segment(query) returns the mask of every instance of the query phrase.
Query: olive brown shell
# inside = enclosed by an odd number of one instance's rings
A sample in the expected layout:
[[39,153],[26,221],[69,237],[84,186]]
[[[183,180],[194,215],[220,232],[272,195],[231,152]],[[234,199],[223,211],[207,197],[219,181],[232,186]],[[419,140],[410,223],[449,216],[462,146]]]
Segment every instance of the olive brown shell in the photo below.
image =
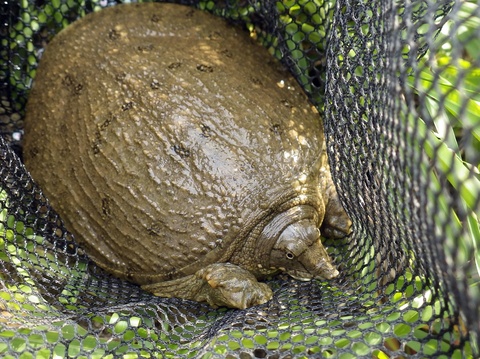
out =
[[319,210],[319,221],[323,216],[324,200],[318,190],[320,173],[325,164],[323,131],[318,112],[308,101],[293,77],[244,31],[206,13],[177,5],[143,4],[130,12],[122,5],[88,15],[60,32],[46,47],[29,100],[25,125],[24,159],[27,167],[78,242],[99,265],[117,275],[140,284],[176,279],[194,273],[206,265],[227,261],[234,251],[244,244],[252,231],[285,206],[305,203]]

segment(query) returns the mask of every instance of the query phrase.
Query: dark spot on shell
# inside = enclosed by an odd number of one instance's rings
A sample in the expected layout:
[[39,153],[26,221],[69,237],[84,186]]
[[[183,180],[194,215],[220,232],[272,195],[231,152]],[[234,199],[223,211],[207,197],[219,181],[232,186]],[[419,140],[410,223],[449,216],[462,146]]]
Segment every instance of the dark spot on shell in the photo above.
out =
[[190,156],[190,150],[181,145],[175,144],[175,145],[171,147],[173,148],[174,152],[182,158],[186,158]]
[[211,128],[208,126],[202,123],[200,126],[202,132],[201,136],[206,137],[206,138],[210,137],[211,132]]
[[274,124],[270,127],[270,131],[271,131],[276,135],[280,135],[282,131],[281,132],[281,128],[280,124]]
[[251,77],[250,79],[253,84],[256,85],[260,86],[263,85],[262,81],[257,77]]
[[149,52],[153,50],[154,48],[155,47],[151,44],[147,44],[149,45],[139,45],[137,48],[138,51],[143,52]]
[[273,66],[278,67],[279,65],[279,64],[272,56],[272,59],[268,60],[267,63],[269,66]]
[[98,154],[100,151],[100,146],[102,142],[102,138],[101,134],[99,130],[96,130],[95,133],[95,138],[92,142],[92,149],[94,154]]
[[232,52],[228,49],[225,49],[221,51],[220,54],[228,58],[232,58],[233,56]]
[[100,153],[100,150],[99,145],[95,140],[92,145],[92,150],[94,155],[98,155],[96,154]]
[[196,69],[202,72],[206,72],[209,73],[213,72],[213,67],[208,65],[202,64],[198,64],[196,67]]
[[112,40],[116,40],[120,37],[120,33],[116,30],[115,29],[111,29],[108,33],[108,38]]
[[161,230],[161,226],[159,224],[155,223],[153,223],[149,228],[148,226],[147,231],[150,236],[158,236],[162,234]]
[[111,215],[111,200],[109,197],[105,197],[103,198],[102,199],[102,213],[107,217]]
[[62,79],[62,84],[67,87],[72,94],[76,95],[80,94],[81,90],[83,89],[83,85],[80,83],[76,81],[74,77],[68,74]]
[[125,72],[124,72],[117,74],[115,77],[116,80],[120,82],[123,82],[125,79],[127,75]]
[[69,75],[68,74],[62,79],[62,83],[63,85],[68,87],[72,85],[74,81],[73,82],[73,78]]
[[122,105],[122,110],[125,111],[129,110],[129,109],[133,108],[134,103],[132,102],[134,101],[129,101]]
[[292,108],[293,107],[288,100],[284,99],[282,100],[281,101],[281,102],[284,106],[288,108]]
[[222,38],[221,34],[217,31],[215,31],[211,32],[208,36],[208,39],[211,40],[216,40]]
[[116,116],[112,115],[109,118],[105,119],[103,123],[99,125],[99,130],[102,131],[103,131],[111,124],[114,119],[116,119]]
[[173,62],[175,63],[171,63],[170,66],[169,64],[167,68],[170,69],[175,69],[180,67],[181,65],[181,63],[179,62]]
[[195,13],[195,10],[193,9],[189,10],[185,15],[187,17],[193,17]]
[[38,152],[38,148],[35,146],[33,147],[29,150],[30,157],[33,158],[37,156]]
[[159,81],[155,79],[154,78],[150,84],[150,87],[151,89],[156,90],[160,88],[160,86],[161,86]]
[[155,23],[159,22],[161,18],[158,14],[154,14],[154,16],[153,14],[150,20]]
[[79,94],[83,88],[83,85],[81,84],[76,84],[74,87],[74,92],[75,94]]
[[95,138],[97,141],[101,141],[101,137],[102,137],[100,132],[101,131],[97,130],[95,132]]

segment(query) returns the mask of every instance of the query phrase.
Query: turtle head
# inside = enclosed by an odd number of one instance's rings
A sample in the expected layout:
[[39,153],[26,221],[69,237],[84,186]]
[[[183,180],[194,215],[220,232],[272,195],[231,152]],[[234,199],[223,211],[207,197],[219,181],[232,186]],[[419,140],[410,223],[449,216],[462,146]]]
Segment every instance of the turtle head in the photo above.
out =
[[294,278],[306,281],[314,278],[329,279],[333,279],[340,274],[333,264],[320,239],[320,232],[314,222],[309,220],[301,220],[290,224],[282,231],[272,249],[270,256],[270,266],[277,268],[285,272]]

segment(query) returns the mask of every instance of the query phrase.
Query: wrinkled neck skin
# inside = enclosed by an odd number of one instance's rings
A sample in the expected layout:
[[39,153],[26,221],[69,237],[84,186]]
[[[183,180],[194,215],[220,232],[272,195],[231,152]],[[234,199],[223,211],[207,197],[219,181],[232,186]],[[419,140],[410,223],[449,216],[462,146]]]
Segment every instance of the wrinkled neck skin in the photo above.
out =
[[239,260],[238,264],[251,271],[259,280],[278,272],[285,272],[297,279],[304,280],[310,280],[314,278],[330,279],[336,277],[338,274],[320,240],[319,227],[323,219],[323,210],[308,204],[298,204],[276,215],[262,228],[259,235],[253,235],[242,249],[240,255],[234,256],[233,261]]

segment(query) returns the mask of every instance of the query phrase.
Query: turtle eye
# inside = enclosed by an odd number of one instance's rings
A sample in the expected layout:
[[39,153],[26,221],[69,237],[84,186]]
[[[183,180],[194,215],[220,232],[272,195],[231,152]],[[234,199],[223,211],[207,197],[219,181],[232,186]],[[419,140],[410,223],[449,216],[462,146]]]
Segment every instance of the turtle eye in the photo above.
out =
[[294,259],[294,257],[295,257],[293,253],[289,251],[287,251],[286,254],[286,258],[290,260]]

